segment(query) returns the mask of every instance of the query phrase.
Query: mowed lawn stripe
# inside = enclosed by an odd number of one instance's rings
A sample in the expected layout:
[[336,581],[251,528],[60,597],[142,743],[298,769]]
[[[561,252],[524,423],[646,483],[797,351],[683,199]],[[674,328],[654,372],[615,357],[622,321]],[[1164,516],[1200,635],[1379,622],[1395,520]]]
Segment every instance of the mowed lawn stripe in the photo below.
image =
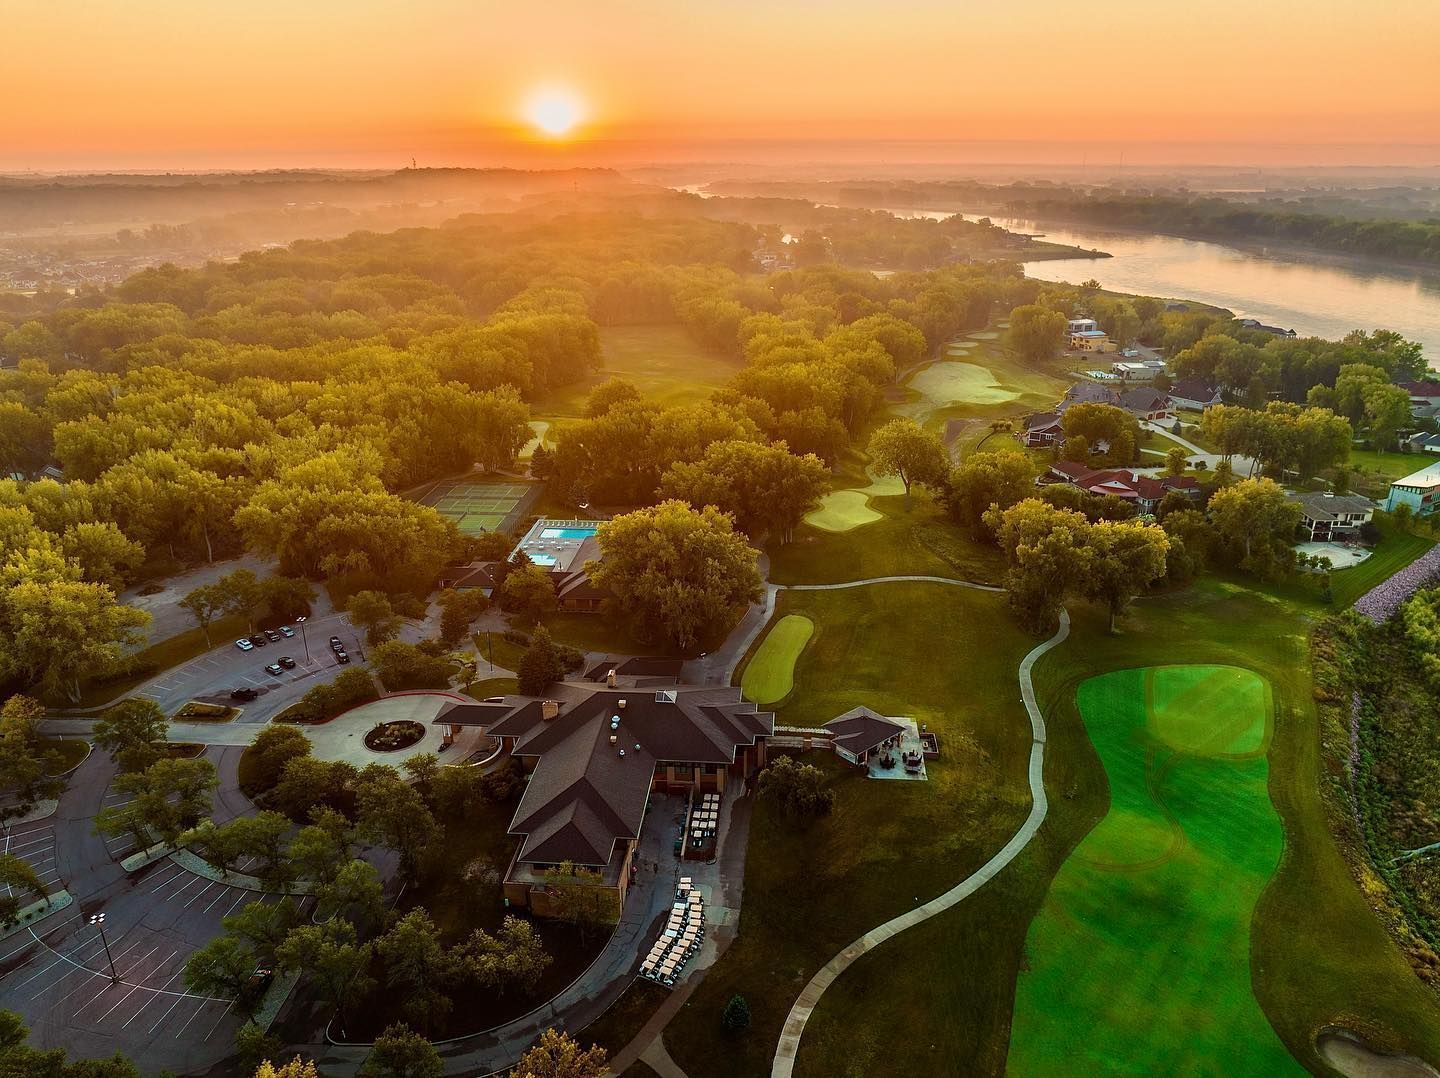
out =
[[[1218,757],[1202,754],[1263,743],[1268,700],[1262,679],[1248,671],[1222,667],[1164,667],[1124,670],[1086,680],[1079,687],[1078,706],[1111,783],[1111,811],[1065,863],[1030,931],[1025,948],[1030,968],[1019,977],[1007,1072],[1016,1076],[1070,1073],[1286,1074],[1302,1072],[1268,1022],[1253,994],[1250,972],[1250,927],[1256,902],[1279,862],[1284,836],[1268,792],[1268,764],[1263,755]],[[1198,731],[1206,718],[1229,725],[1239,711],[1250,719],[1249,728],[1220,737],[1220,745],[1182,752],[1156,737],[1150,699],[1172,710],[1188,703],[1203,713],[1173,724],[1181,730]],[[1155,838],[1168,831],[1169,840],[1161,851]]]
[[743,672],[741,681],[742,693],[761,707],[783,699],[792,692],[795,664],[814,631],[814,623],[807,617],[790,613],[774,624]]

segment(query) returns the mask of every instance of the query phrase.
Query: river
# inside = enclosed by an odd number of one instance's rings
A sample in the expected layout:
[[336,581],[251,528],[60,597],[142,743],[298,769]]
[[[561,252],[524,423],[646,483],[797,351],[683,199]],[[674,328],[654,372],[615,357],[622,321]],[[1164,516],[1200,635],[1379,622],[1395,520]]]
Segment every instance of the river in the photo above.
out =
[[[1075,283],[1092,278],[1110,290],[1177,299],[1191,299],[1231,309],[1236,315],[1295,330],[1299,335],[1338,338],[1355,329],[1388,328],[1421,343],[1431,367],[1440,366],[1440,271],[1410,270],[1283,249],[1246,250],[1221,244],[1153,234],[1119,233],[1082,226],[1042,224],[1032,220],[991,217],[992,222],[1014,231],[1043,234],[1047,241],[1109,252],[1109,259],[1067,259],[1027,262],[1026,274],[1039,279]],[[889,208],[895,216],[945,218],[947,213]],[[971,221],[980,215],[964,214]]]

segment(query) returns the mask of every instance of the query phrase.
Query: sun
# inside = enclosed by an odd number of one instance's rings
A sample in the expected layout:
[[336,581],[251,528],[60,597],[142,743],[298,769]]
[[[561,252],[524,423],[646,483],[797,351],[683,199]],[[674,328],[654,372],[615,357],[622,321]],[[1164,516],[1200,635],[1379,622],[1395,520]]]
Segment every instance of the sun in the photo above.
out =
[[530,123],[543,134],[553,139],[567,136],[584,118],[584,106],[577,96],[566,90],[552,88],[538,91],[531,95],[525,107],[525,114]]

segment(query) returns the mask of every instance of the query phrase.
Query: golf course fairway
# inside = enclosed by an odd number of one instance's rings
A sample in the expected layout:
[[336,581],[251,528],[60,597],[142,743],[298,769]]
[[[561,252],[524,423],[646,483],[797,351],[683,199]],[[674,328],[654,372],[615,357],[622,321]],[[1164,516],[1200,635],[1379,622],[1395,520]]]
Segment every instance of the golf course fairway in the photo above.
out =
[[1111,786],[1109,812],[1066,860],[1029,931],[1016,997],[1007,1071],[1013,1075],[1050,1075],[1062,1073],[1273,1074],[1304,1073],[1272,1029],[1252,992],[1250,968],[1250,924],[1257,899],[1279,863],[1284,836],[1266,787],[1270,687],[1256,673],[1229,666],[1169,666],[1119,671],[1085,680],[1078,689],[1077,705]]
[[747,699],[762,706],[781,700],[792,691],[795,664],[814,631],[814,624],[809,618],[799,615],[787,615],[774,624],[744,669],[741,682],[742,692]]

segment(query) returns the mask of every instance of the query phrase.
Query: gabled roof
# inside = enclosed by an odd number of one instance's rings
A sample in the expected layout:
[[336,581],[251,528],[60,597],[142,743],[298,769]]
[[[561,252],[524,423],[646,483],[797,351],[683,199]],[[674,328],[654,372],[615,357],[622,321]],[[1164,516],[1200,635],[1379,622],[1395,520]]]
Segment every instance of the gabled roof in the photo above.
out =
[[1119,402],[1120,406],[1130,411],[1151,411],[1164,410],[1170,407],[1170,401],[1169,397],[1152,388],[1137,388],[1128,391],[1121,396]]
[[1396,383],[1412,397],[1440,397],[1440,382],[1428,380],[1424,381]]
[[1374,506],[1370,500],[1356,495],[1339,495],[1320,492],[1303,492],[1286,494],[1288,501],[1300,505],[1306,519],[1319,522],[1336,520],[1341,514],[1362,514],[1373,510]]
[[674,702],[663,701],[659,693],[639,688],[612,689],[572,684],[555,685],[558,714],[546,721],[543,700],[509,696],[503,705],[485,705],[485,712],[445,714],[439,721],[481,726],[487,734],[515,738],[512,754],[537,760],[509,830],[523,839],[518,858],[521,862],[547,864],[568,860],[595,867],[609,862],[616,841],[638,837],[657,763],[730,765],[740,749],[774,733],[773,714],[759,712],[734,689],[681,687],[665,690]]
[[1218,399],[1218,390],[1197,378],[1187,378],[1177,381],[1170,390],[1170,396],[1174,398],[1209,403]]
[[1116,402],[1119,396],[1116,391],[1107,387],[1083,382],[1074,384],[1067,389],[1065,399],[1072,403],[1101,403],[1112,404]]
[[890,738],[906,729],[902,724],[881,715],[861,705],[825,723],[824,727],[835,735],[833,739],[835,744],[858,756],[878,747]]
[[1048,429],[1059,425],[1060,419],[1059,414],[1053,412],[1037,413],[1025,417],[1023,423],[1025,430],[1030,432]]

